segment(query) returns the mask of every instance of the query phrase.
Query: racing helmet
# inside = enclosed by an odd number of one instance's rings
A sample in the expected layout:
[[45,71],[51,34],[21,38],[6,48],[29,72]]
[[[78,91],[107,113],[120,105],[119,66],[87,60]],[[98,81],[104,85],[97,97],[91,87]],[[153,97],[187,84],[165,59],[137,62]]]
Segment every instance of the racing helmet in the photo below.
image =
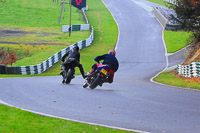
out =
[[116,55],[116,51],[112,49],[108,51],[108,54],[111,54],[115,56]]
[[78,46],[74,46],[73,49],[77,51],[79,51],[79,47]]

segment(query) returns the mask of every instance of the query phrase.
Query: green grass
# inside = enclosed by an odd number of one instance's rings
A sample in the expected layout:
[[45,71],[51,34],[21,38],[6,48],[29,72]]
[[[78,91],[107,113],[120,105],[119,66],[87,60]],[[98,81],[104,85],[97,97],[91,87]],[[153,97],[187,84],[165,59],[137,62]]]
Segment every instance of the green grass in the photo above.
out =
[[12,66],[17,66],[34,65],[39,64],[54,54],[58,51],[65,48],[67,46],[57,46],[49,45],[51,46],[41,45],[20,45],[4,44],[0,44],[0,47],[4,47],[4,49],[14,50],[15,51],[18,58],[24,58],[20,60],[18,60],[15,64],[14,62]]
[[51,132],[58,133],[64,132],[67,133],[95,133],[116,133],[120,132],[121,133],[125,133],[129,131],[122,131],[119,129],[111,129],[99,126],[95,126],[91,125],[68,121],[56,118],[45,117],[43,116],[38,115],[18,109],[12,107],[8,107],[3,105],[0,105],[0,128],[2,133],[27,133],[25,132],[32,133],[40,133],[38,132],[45,133],[53,133]]
[[[60,3],[58,4],[54,2],[51,0],[33,0],[35,1],[29,0],[8,0],[4,3],[0,1],[0,25],[9,26],[13,26],[11,25],[18,26],[22,26],[41,27],[56,27],[61,26],[58,24],[58,20],[60,13],[61,7]],[[74,7],[72,7],[72,24],[80,24],[84,21],[82,15],[81,16],[81,11]],[[61,24],[69,24],[69,5],[65,5],[64,20],[62,15]]]
[[173,53],[187,46],[188,44],[188,40],[190,36],[190,33],[182,31],[171,31],[165,30],[164,33],[164,38],[167,49],[168,54],[169,53]]
[[166,6],[167,4],[167,2],[163,0],[146,0],[160,5]]
[[196,82],[195,82],[189,78],[185,79],[181,79],[177,77],[178,76],[170,73],[164,72],[162,73],[154,79],[155,81],[165,84],[169,85],[182,87],[187,88],[189,88],[200,89],[200,84]]

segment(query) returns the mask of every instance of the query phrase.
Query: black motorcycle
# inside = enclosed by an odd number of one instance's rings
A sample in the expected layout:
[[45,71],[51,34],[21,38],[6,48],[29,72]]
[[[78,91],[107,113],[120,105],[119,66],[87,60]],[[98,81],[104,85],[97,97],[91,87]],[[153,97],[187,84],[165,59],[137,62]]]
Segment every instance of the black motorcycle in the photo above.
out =
[[76,77],[73,75],[75,74],[76,60],[75,58],[69,58],[67,61],[67,68],[66,68],[63,70],[62,70],[61,74],[63,78],[63,79],[62,83],[65,84],[63,83],[70,84],[71,80]]
[[97,64],[97,69],[93,72],[89,74],[88,75],[85,79],[85,81],[83,85],[83,88],[85,88],[89,86],[90,89],[95,89],[98,85],[101,86],[102,86],[103,83],[107,80],[108,80],[108,79],[110,75],[109,70],[110,72],[110,67],[108,65],[99,63],[95,63]]

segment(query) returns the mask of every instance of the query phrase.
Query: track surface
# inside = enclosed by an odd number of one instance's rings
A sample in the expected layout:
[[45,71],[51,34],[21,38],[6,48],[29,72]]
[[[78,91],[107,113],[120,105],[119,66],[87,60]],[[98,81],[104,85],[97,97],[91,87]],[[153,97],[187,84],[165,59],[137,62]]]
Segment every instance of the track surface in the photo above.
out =
[[[74,79],[70,85],[65,85],[61,84],[61,76],[18,78],[14,78],[0,79],[1,88],[0,89],[0,101],[25,109],[69,119],[94,123],[111,126],[151,132],[158,133],[164,132],[173,133],[195,133],[200,132],[200,92],[193,90],[167,86],[156,84],[149,80],[168,65],[165,55],[165,50],[162,38],[162,28],[155,18],[152,13],[139,6],[132,0],[104,0],[105,4],[112,13],[118,24],[120,33],[117,48],[117,57],[120,63],[120,68],[115,77],[114,84],[104,84],[103,87],[99,87],[95,90],[91,90],[82,88],[83,79],[79,76]],[[145,0],[143,4],[146,4]]]

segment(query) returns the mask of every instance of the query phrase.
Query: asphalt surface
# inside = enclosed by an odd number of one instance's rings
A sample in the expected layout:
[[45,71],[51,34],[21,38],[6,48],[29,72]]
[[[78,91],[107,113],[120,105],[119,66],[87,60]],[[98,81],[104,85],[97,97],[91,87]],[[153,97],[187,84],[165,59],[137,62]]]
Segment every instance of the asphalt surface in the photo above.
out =
[[23,78],[14,78],[0,79],[0,102],[4,102],[11,105],[24,109],[73,120],[81,121],[103,125],[157,133],[195,133],[200,132],[200,91],[156,84],[150,81],[151,78],[166,68],[169,63],[165,55],[165,49],[162,38],[162,28],[150,11],[148,6],[144,6],[143,4],[148,5],[147,1],[140,1],[136,2],[132,0],[104,0],[105,4],[113,15],[119,27],[119,38],[117,46],[117,58],[119,59],[120,67],[115,76],[114,83],[112,84],[106,84],[94,90],[86,89],[82,88],[83,79],[79,75],[74,79],[70,85],[62,85],[60,76],[37,77]]

